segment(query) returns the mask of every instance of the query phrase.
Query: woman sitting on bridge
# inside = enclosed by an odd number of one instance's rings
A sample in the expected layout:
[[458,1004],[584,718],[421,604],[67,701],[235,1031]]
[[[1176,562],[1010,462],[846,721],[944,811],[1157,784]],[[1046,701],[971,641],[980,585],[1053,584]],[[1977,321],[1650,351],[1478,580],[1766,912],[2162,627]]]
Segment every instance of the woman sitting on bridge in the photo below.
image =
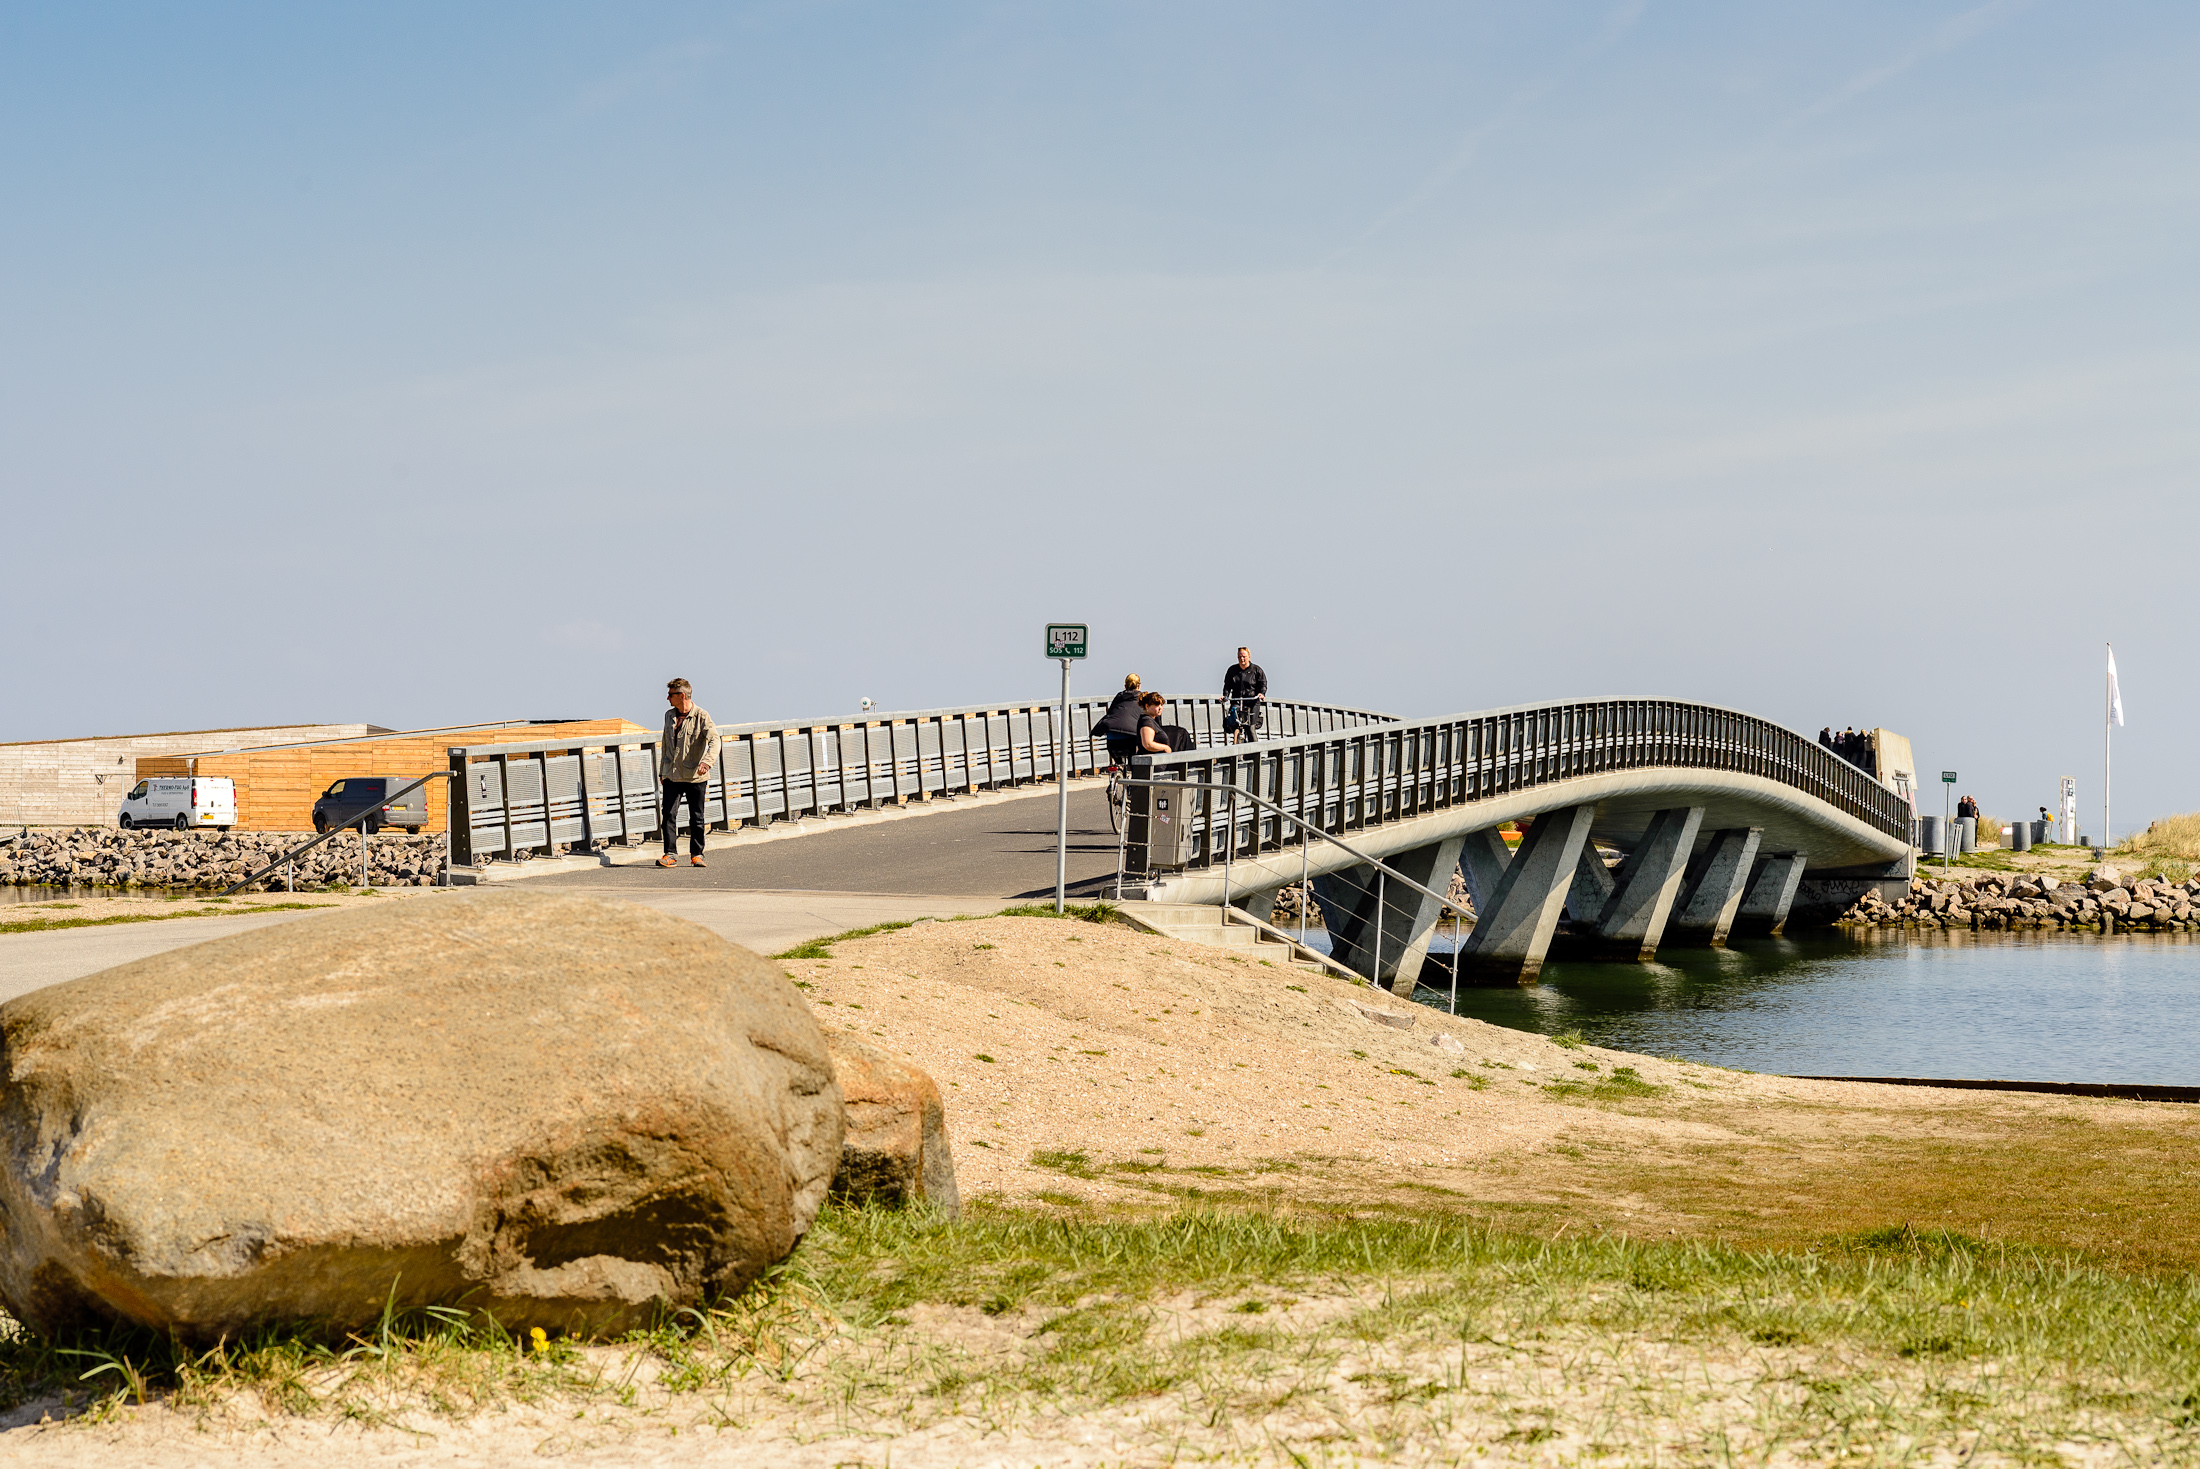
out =
[[1160,715],[1166,699],[1157,692],[1147,692],[1140,699],[1141,716],[1138,723],[1138,751],[1145,754],[1164,754],[1192,750],[1196,744],[1189,732],[1178,726],[1162,725]]

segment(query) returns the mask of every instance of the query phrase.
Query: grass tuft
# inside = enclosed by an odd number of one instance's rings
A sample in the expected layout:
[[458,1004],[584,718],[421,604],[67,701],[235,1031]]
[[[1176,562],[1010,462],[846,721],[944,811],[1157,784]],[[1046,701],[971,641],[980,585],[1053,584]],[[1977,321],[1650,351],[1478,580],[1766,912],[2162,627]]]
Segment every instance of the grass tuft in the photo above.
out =
[[779,960],[828,959],[834,957],[829,950],[832,945],[881,933],[913,927],[915,920],[905,921],[892,921],[850,930],[830,936],[809,941],[769,957]]
[[[213,916],[237,916],[248,913],[327,908],[335,905],[323,903],[283,902],[247,905],[241,908],[187,908],[155,913],[23,920],[0,922],[0,934],[116,925]],[[76,905],[53,904],[40,906],[59,907]]]
[[1088,904],[1067,904],[1063,913],[1057,914],[1051,903],[1022,904],[1004,909],[996,916],[1043,918],[1051,919],[1062,918],[1100,924],[1120,922],[1120,912],[1112,902],[1099,901]]

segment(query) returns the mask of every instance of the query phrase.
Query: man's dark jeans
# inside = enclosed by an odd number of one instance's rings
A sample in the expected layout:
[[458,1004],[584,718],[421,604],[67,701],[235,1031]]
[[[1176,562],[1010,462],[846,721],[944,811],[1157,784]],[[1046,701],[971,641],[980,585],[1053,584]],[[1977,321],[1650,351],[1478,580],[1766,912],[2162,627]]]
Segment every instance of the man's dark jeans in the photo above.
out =
[[661,822],[665,856],[676,855],[678,832],[677,819],[680,802],[684,796],[687,802],[690,855],[701,856],[705,850],[705,812],[707,783],[703,781],[685,782],[665,781],[663,785],[663,802]]

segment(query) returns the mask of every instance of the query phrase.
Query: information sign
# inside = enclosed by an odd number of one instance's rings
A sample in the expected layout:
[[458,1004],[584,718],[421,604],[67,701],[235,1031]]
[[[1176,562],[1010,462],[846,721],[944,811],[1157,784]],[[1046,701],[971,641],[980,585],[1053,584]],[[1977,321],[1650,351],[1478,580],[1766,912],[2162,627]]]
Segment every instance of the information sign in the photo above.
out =
[[1088,628],[1083,624],[1047,624],[1047,657],[1083,659],[1087,656]]
[[1941,774],[1941,779],[1943,783],[1952,784],[1958,780],[1958,776],[1957,772],[1944,770]]

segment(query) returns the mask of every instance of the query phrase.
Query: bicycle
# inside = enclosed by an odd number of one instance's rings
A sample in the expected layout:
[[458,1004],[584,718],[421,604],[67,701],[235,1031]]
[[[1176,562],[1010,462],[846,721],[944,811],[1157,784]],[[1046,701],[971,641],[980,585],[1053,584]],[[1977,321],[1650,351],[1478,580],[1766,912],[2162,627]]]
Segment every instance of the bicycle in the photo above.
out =
[[1112,834],[1121,835],[1126,812],[1129,786],[1125,783],[1133,777],[1128,757],[1118,757],[1111,751],[1107,771],[1108,781],[1106,792]]
[[1258,742],[1264,719],[1263,701],[1252,697],[1229,698],[1225,701],[1224,744],[1246,744]]

